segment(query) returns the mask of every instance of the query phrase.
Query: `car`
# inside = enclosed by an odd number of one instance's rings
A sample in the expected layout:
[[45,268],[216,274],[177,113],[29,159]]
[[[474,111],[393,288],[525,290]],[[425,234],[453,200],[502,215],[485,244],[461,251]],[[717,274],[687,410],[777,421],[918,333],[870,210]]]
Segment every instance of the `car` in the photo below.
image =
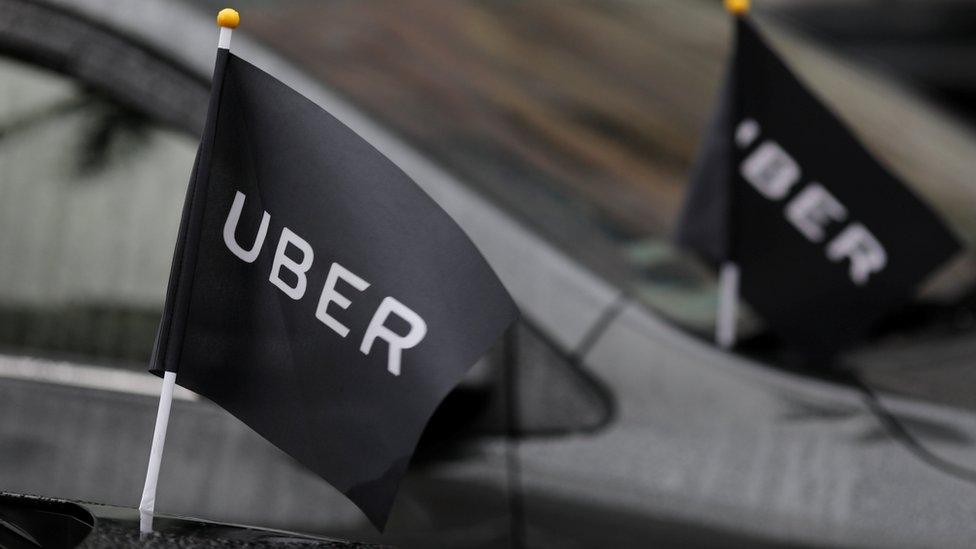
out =
[[[976,490],[961,471],[976,466],[972,352],[971,251],[928,284],[920,300],[893,316],[837,370],[799,360],[748,311],[739,324],[744,338],[733,354],[711,344],[715,280],[705,267],[671,245],[668,236],[720,75],[730,21],[717,3],[666,0],[648,5],[620,2],[557,8],[532,1],[515,6],[460,2],[253,2],[243,12],[233,49],[327,109],[398,164],[459,222],[515,298],[524,316],[435,412],[400,491],[388,528],[380,534],[337,492],[224,412],[185,390],[176,395],[160,480],[159,508],[165,512],[406,546],[479,547],[811,546],[962,547],[970,545]],[[0,0],[6,23],[0,23],[0,159],[0,252],[12,259],[0,265],[0,489],[127,506],[137,501],[149,446],[158,382],[144,371],[160,309],[186,181],[203,119],[216,36],[210,9],[158,0],[132,2]],[[785,10],[757,14],[785,55],[843,117],[964,235],[972,234],[968,161],[976,141],[944,111],[881,75],[828,52],[792,30]],[[853,371],[875,390],[866,392],[842,374]]]

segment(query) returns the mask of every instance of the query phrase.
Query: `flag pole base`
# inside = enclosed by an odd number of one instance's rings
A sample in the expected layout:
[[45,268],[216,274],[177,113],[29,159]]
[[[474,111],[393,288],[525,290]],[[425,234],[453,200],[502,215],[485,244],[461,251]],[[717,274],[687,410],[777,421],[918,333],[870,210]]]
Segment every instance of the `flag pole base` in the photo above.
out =
[[736,329],[740,275],[739,267],[735,262],[727,261],[722,264],[720,272],[718,293],[719,291],[715,339],[718,346],[723,349],[728,350],[734,347],[737,338]]

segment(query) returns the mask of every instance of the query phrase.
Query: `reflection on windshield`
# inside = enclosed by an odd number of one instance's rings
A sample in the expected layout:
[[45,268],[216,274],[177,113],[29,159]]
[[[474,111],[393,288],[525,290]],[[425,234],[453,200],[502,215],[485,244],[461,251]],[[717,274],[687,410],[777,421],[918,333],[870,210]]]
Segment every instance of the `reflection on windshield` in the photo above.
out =
[[[714,275],[699,262],[671,246],[671,231],[697,147],[714,102],[729,41],[727,19],[715,16],[719,6],[706,2],[673,2],[664,6],[625,2],[554,5],[543,2],[504,4],[457,2],[426,9],[391,1],[313,5],[258,2],[249,20],[247,29],[355,102],[583,264],[625,290],[667,319],[710,340],[716,305]],[[756,8],[769,32],[790,63],[886,164],[940,211],[964,237],[976,233],[972,211],[976,205],[967,158],[976,151],[976,143],[947,116],[866,67],[827,54],[823,43],[801,40],[787,4]],[[945,390],[907,381],[903,372],[878,369],[907,339],[954,372],[971,367],[935,340],[946,337],[972,339],[971,328],[953,321],[971,315],[973,300],[966,296],[976,271],[971,253],[930,283],[924,298],[935,302],[911,307],[882,327],[867,346],[881,356],[862,363],[876,386],[928,396]],[[756,316],[746,312],[740,327],[745,351],[779,367],[790,363],[779,342],[764,331]],[[871,39],[861,32],[870,10],[888,13],[890,6],[842,2],[833,13],[848,13],[849,4],[865,5],[846,20],[862,42]],[[295,28],[292,22],[299,14],[322,22],[314,31]],[[930,2],[906,2],[904,8],[931,9]],[[926,22],[909,14],[900,19],[902,25]]]
[[41,351],[97,359],[145,362],[150,350],[167,277],[172,246],[178,224],[186,176],[196,147],[191,137],[160,128],[145,117],[87,91],[66,78],[10,60],[0,59],[0,240],[0,256],[17,260],[0,262],[0,345],[8,349]]

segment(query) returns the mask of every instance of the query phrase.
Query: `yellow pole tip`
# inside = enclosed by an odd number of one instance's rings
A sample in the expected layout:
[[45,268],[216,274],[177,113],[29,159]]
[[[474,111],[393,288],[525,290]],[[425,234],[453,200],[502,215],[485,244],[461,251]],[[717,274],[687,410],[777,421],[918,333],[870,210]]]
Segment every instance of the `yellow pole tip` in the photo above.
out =
[[750,0],[725,0],[724,2],[726,10],[736,16],[741,16],[748,13],[750,6]]
[[217,16],[217,22],[218,26],[234,29],[240,24],[240,15],[236,10],[229,8],[224,9],[220,10]]

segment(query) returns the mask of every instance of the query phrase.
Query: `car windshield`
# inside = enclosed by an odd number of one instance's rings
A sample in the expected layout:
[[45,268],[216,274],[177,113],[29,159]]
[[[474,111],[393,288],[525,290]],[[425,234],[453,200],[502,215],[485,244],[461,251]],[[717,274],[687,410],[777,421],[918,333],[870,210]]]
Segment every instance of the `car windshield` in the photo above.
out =
[[[712,336],[717,296],[712,269],[673,244],[673,231],[694,159],[720,83],[730,35],[719,11],[704,3],[688,3],[664,19],[639,5],[625,3],[558,8],[534,2],[510,6],[450,4],[438,10],[403,13],[399,2],[331,5],[321,18],[334,40],[321,41],[317,30],[289,28],[291,10],[322,10],[303,3],[253,3],[247,31],[283,52],[575,259],[661,315],[704,339]],[[153,338],[182,194],[172,190],[185,181],[204,102],[200,85],[187,76],[176,77],[164,58],[144,65],[137,95],[120,70],[117,79],[97,79],[106,90],[93,89],[91,80],[59,76],[22,56],[0,60],[3,82],[0,153],[5,169],[0,177],[5,193],[1,248],[20,260],[2,265],[0,344],[9,348],[135,362],[145,360]],[[885,36],[904,31],[864,4],[865,16],[882,27],[865,34],[851,31],[827,10],[782,3],[761,12],[772,38],[798,72],[878,154],[968,239],[976,230],[966,211],[976,200],[964,161],[976,146],[971,129],[953,120],[951,113],[967,111],[965,82],[949,80],[878,45]],[[971,406],[954,381],[972,370],[959,356],[976,324],[973,259],[967,254],[928,283],[915,304],[889,317],[852,357],[884,388]],[[742,321],[743,351],[789,367],[777,340],[747,308]],[[929,383],[916,383],[911,352],[931,357]],[[949,7],[931,29],[958,28],[959,8]],[[943,59],[920,25],[911,33],[932,59]],[[185,96],[178,110],[157,107],[175,95]],[[890,132],[890,113],[898,112],[903,132]],[[145,87],[153,76],[167,86]],[[593,42],[594,35],[614,38]]]
[[[714,273],[699,260],[673,245],[673,232],[697,150],[717,96],[730,37],[723,13],[708,2],[686,2],[663,9],[623,1],[558,7],[541,1],[514,4],[452,3],[433,9],[414,9],[397,2],[357,3],[324,6],[255,2],[249,30],[342,93],[564,251],[665,318],[703,338],[712,338],[717,298]],[[958,121],[967,112],[968,68],[951,73],[935,69],[963,46],[972,12],[958,3],[900,2],[893,10],[888,3],[844,2],[835,5],[782,1],[756,8],[763,28],[797,73],[854,131],[876,155],[943,216],[965,241],[976,237],[976,222],[969,214],[976,202],[968,160],[976,151],[972,124]],[[927,281],[913,304],[889,316],[850,358],[876,386],[965,406],[975,405],[953,380],[973,378],[973,370],[958,349],[973,345],[975,259],[968,251]],[[794,362],[755,314],[746,311],[740,327],[745,339],[740,350],[786,368]],[[298,10],[322,20],[325,28],[294,29],[289,23]],[[909,357],[914,353],[930,357],[925,365]],[[334,39],[319,40],[322,31]]]

